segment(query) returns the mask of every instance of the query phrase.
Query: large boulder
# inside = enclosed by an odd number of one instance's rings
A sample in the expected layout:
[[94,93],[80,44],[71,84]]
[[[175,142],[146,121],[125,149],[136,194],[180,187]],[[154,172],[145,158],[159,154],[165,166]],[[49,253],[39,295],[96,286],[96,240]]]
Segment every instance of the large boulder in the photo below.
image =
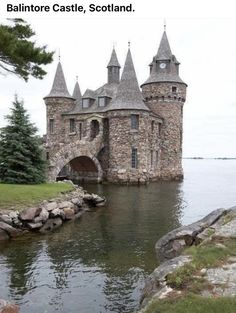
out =
[[45,203],[44,206],[45,209],[50,212],[58,207],[58,206],[57,202],[53,201],[54,202]]
[[4,231],[12,238],[14,238],[20,235],[22,231],[19,229],[17,229],[6,223],[2,222],[0,222],[0,229]]
[[97,207],[100,206],[104,206],[106,201],[104,197],[101,197],[95,194],[84,194],[83,196],[83,200],[88,206],[95,207],[93,206]]
[[62,225],[62,221],[61,218],[58,217],[53,219],[48,219],[47,221],[39,231],[42,233],[46,233],[51,231],[61,226]]
[[64,216],[65,216],[65,220],[70,220],[75,218],[75,214],[74,209],[68,207],[64,207],[66,208],[63,208]]
[[40,222],[44,223],[48,220],[49,216],[49,212],[44,208],[42,208],[42,210],[39,215],[40,216],[38,216],[34,218],[34,223],[38,223]]
[[59,209],[70,208],[74,208],[74,204],[72,202],[68,201],[64,201],[60,203],[59,202],[58,207]]
[[41,213],[42,209],[43,208],[37,207],[34,207],[26,209],[21,212],[20,212],[19,216],[20,220],[25,221],[33,221],[35,217],[36,217]]
[[190,246],[195,244],[196,237],[198,242],[200,237],[197,238],[197,236],[201,233],[207,228],[214,224],[217,221],[224,215],[228,212],[224,209],[217,209],[202,219],[190,225],[181,227],[174,230],[168,233],[157,241],[155,248],[158,260],[162,262],[180,255],[183,250],[186,246]]
[[[154,294],[161,292],[166,292],[167,282],[166,284],[166,279],[167,275],[171,274],[184,265],[191,262],[191,257],[182,255],[177,257],[170,260],[166,261],[156,268],[150,276],[146,279],[144,288],[143,288],[140,302],[144,305],[147,300],[151,298]],[[145,299],[146,301],[143,300]]]

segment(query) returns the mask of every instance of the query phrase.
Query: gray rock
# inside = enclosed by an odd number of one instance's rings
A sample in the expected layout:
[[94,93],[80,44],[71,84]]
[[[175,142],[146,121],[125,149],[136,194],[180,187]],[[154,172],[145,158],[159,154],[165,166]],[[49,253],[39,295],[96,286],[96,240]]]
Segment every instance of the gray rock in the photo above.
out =
[[28,208],[19,213],[19,219],[23,221],[33,221],[35,217],[36,217],[41,213],[42,209],[43,208],[36,207],[32,207],[34,208]]
[[59,202],[58,207],[59,209],[70,208],[74,208],[74,204],[72,202],[68,201],[64,201],[60,203]]
[[190,225],[181,227],[170,232],[158,240],[155,246],[157,257],[160,262],[170,259],[179,255],[183,250],[186,246],[190,246],[195,242],[197,235],[204,231],[208,227],[215,223],[221,217],[227,213],[227,210],[223,209],[217,209],[202,219]]
[[35,230],[40,228],[44,225],[43,224],[42,222],[33,222],[31,223],[27,223],[26,226],[31,230]]
[[53,219],[48,219],[47,221],[39,231],[42,233],[46,233],[51,231],[61,226],[62,225],[62,221],[61,218],[58,217]]
[[149,298],[153,296],[155,294],[161,291],[166,285],[166,276],[171,273],[172,273],[185,264],[190,263],[192,259],[188,256],[187,256],[182,255],[165,262],[155,269],[153,273],[146,279],[144,288],[142,289],[141,303],[143,302],[145,298]]
[[90,206],[103,206],[105,203],[105,198],[99,196],[95,194],[84,194],[83,197],[83,201]]
[[35,218],[34,219],[34,223],[38,223],[40,222],[44,223],[48,220],[49,216],[49,212],[44,208],[42,208],[42,210],[40,214],[40,215]]
[[12,225],[12,219],[9,215],[5,214],[2,214],[4,215],[0,215],[0,221],[1,221],[10,225]]
[[0,229],[4,230],[11,238],[14,238],[20,235],[22,231],[19,229],[17,229],[6,223],[2,222],[0,222]]
[[54,202],[51,202],[44,204],[44,208],[48,211],[50,212],[58,207],[58,206],[57,202],[53,201]]
[[226,224],[217,229],[213,237],[230,238],[236,238],[236,219],[234,219],[232,220]]
[[0,229],[0,242],[3,241],[9,240],[10,238],[8,234],[6,233],[8,232],[3,231],[5,230]]
[[82,205],[82,199],[78,198],[73,198],[71,201],[73,204],[79,207],[83,206]]
[[58,208],[55,209],[50,212],[50,218],[61,217],[62,217],[62,212],[64,215],[64,211]]
[[12,219],[17,219],[19,215],[19,212],[17,211],[12,211],[9,213],[9,217]]

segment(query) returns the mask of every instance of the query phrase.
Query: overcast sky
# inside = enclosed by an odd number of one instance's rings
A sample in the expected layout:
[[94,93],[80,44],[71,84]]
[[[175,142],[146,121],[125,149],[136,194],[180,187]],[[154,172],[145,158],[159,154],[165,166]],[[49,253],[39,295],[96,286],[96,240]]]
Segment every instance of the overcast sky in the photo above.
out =
[[32,26],[36,33],[35,39],[39,45],[47,44],[49,50],[56,51],[53,63],[45,67],[48,73],[43,80],[30,79],[28,83],[12,75],[0,76],[0,126],[5,124],[4,117],[9,111],[15,93],[24,101],[25,105],[41,134],[45,133],[45,108],[43,97],[48,94],[51,88],[58,60],[58,52],[60,48],[61,60],[69,91],[72,93],[77,74],[82,93],[88,88],[95,89],[106,82],[107,74],[106,66],[109,60],[113,44],[115,43],[118,59],[123,67],[129,40],[131,41],[131,50],[138,79],[140,85],[147,79],[149,72],[148,65],[157,51],[163,31],[163,20],[167,20],[167,33],[172,51],[181,63],[180,70],[180,76],[188,84],[187,99],[184,109],[184,156],[223,157],[221,156],[236,157],[236,23],[236,3],[232,0],[219,1],[207,0],[192,1],[182,0],[161,1],[153,0],[142,1],[138,0],[114,0],[115,4],[132,4],[136,12],[130,13],[66,13],[6,13],[6,3],[17,3],[49,5],[56,3],[63,5],[77,3],[87,8],[89,3],[104,4],[113,3],[109,1],[75,1],[65,0],[55,1],[51,0],[29,1],[1,0],[0,7],[0,23],[4,22],[6,17],[21,17],[27,20]]

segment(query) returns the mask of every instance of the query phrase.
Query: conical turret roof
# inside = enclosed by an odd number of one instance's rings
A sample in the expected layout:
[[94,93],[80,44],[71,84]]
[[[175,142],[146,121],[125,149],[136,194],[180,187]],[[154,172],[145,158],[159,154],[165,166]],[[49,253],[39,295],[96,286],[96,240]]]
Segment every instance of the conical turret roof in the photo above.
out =
[[119,67],[119,68],[121,67],[118,61],[118,60],[115,49],[113,48],[110,60],[107,66],[108,67]]
[[59,62],[57,66],[56,73],[54,79],[52,88],[50,92],[45,98],[55,97],[59,97],[72,98],[72,97],[69,93],[67,87],[64,75],[60,61]]
[[165,30],[164,32],[161,39],[158,51],[156,57],[156,59],[162,60],[166,60],[171,59],[172,55],[171,49],[169,43],[166,32]]
[[149,108],[144,104],[143,99],[138,83],[135,71],[131,54],[130,50],[129,48],[127,55],[122,75],[121,80],[118,86],[117,93],[108,110],[116,110],[129,109],[142,110],[149,111]]
[[72,97],[77,101],[81,100],[82,95],[81,94],[80,87],[78,83],[78,81],[76,81],[76,82],[73,93]]

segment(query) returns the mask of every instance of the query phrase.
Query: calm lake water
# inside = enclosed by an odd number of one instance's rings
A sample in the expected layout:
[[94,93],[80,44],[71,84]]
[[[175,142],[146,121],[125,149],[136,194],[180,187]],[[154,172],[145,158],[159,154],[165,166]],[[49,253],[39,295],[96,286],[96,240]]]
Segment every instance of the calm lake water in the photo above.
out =
[[22,313],[53,313],[57,312],[70,313],[107,313],[111,312],[124,313],[130,313],[135,311],[138,305],[140,293],[145,277],[152,272],[156,265],[154,250],[154,245],[158,238],[170,230],[183,224],[187,224],[197,220],[216,208],[223,207],[227,208],[236,205],[236,160],[184,160],[185,180],[181,183],[153,183],[147,186],[138,187],[132,186],[109,186],[98,185],[88,186],[86,190],[105,195],[108,201],[107,206],[96,211],[85,213],[81,219],[67,224],[57,231],[48,235],[26,236],[0,247],[0,298],[8,299],[20,305]]

